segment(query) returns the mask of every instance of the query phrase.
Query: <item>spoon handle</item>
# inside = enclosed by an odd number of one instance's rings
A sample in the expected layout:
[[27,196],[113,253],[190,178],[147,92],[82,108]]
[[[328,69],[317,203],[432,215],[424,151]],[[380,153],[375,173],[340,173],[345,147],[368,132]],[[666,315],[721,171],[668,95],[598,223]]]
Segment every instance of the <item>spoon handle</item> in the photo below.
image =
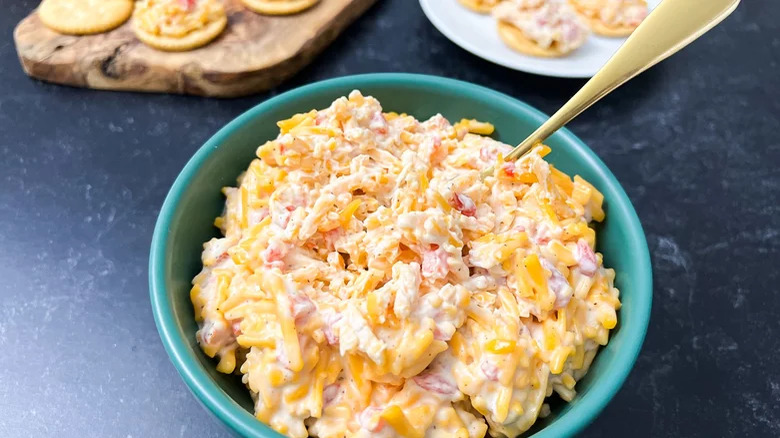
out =
[[519,158],[535,145],[540,143],[597,101],[630,79],[680,50],[716,25],[729,15],[737,6],[740,0],[663,0],[645,19],[612,57],[579,91],[550,118],[506,156],[507,161]]

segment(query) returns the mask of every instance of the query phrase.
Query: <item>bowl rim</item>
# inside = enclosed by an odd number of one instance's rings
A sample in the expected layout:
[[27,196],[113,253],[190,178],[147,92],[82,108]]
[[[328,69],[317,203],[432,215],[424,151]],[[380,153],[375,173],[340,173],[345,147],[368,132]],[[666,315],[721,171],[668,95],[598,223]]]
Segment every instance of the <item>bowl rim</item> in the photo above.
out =
[[[278,105],[293,101],[306,94],[336,88],[350,87],[355,89],[379,85],[408,85],[442,88],[464,96],[484,95],[523,112],[540,124],[549,117],[530,105],[508,95],[476,84],[438,76],[404,73],[372,73],[333,78],[298,87],[261,102],[229,122],[200,147],[188,161],[173,183],[160,210],[152,237],[148,270],[151,307],[160,338],[171,361],[189,389],[207,409],[232,431],[246,437],[262,437],[279,436],[267,426],[257,420],[224,392],[201,367],[197,358],[187,352],[188,342],[177,334],[174,314],[165,284],[165,257],[172,218],[189,183],[215,150],[238,128],[253,121],[257,116]],[[640,265],[639,276],[633,279],[636,291],[633,306],[638,307],[637,320],[630,326],[622,327],[629,339],[626,345],[612,357],[609,378],[590,388],[583,396],[587,403],[578,402],[565,415],[566,421],[556,421],[532,435],[536,438],[569,437],[575,435],[593,421],[615,395],[626,379],[636,361],[647,331],[652,303],[652,268],[646,238],[637,214],[623,188],[603,161],[583,142],[565,127],[557,132],[580,153],[585,165],[600,173],[613,187],[618,199],[613,199],[610,208],[619,208],[629,220],[627,226],[630,245],[638,249],[636,256]]]

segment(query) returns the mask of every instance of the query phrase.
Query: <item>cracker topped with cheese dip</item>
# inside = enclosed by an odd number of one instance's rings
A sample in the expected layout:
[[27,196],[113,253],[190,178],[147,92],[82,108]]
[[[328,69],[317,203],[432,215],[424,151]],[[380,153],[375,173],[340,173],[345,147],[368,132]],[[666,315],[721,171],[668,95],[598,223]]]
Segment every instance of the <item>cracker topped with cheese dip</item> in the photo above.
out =
[[222,33],[227,24],[227,17],[222,3],[217,0],[143,0],[138,3],[133,19],[133,28],[137,37],[146,44],[157,49],[167,51],[188,51],[206,45]]
[[648,14],[648,8],[646,0],[568,0],[580,16],[585,20],[594,33],[602,36],[613,37],[624,37],[630,35],[641,23]]
[[572,52],[583,45],[586,41],[589,34],[588,28],[570,6],[561,2],[537,0],[513,0],[501,2],[493,11],[493,15],[498,21],[498,31],[501,38],[510,48],[527,55],[542,57],[560,57]]

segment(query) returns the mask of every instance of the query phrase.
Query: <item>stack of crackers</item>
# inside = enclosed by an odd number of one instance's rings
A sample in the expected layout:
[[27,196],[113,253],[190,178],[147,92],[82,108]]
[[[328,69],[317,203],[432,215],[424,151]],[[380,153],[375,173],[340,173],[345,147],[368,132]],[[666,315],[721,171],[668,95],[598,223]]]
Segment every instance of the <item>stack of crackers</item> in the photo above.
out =
[[[208,44],[223,32],[228,22],[224,7],[220,0],[43,0],[38,10],[38,14],[43,24],[55,31],[66,34],[79,35],[95,34],[109,31],[121,25],[133,16],[133,29],[138,39],[144,43],[159,50],[172,51],[188,51]],[[276,15],[285,15],[298,13],[315,5],[320,0],[240,0],[247,8],[259,14]]]

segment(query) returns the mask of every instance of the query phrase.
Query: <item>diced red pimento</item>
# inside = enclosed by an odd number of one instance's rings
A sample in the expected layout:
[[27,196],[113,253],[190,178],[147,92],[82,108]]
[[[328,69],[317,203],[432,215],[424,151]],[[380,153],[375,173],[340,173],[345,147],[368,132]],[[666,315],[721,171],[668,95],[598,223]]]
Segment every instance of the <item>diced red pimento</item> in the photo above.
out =
[[550,289],[556,297],[554,305],[555,308],[562,308],[567,306],[571,298],[573,291],[567,280],[559,270],[550,262],[546,259],[542,259],[541,263],[544,268],[550,271],[551,275],[548,279],[548,285]]
[[272,223],[282,228],[286,228],[287,225],[291,216],[291,212],[288,209],[278,210],[278,213],[272,216]]
[[341,392],[341,385],[336,383],[325,386],[323,393],[323,407],[328,405],[338,398]]
[[433,370],[429,368],[429,369],[425,371],[413,378],[414,382],[422,388],[431,392],[446,396],[452,396],[456,394],[458,390],[456,383],[443,374],[443,371],[439,370]]
[[195,7],[197,0],[179,0],[179,4],[186,10],[191,10]]
[[487,378],[492,381],[498,381],[498,377],[499,369],[495,364],[488,360],[483,360],[480,364],[480,369],[485,376]]
[[428,278],[445,278],[449,271],[448,260],[448,253],[442,248],[438,247],[438,245],[431,245],[431,249],[424,251],[423,255],[422,272],[422,276]]
[[567,23],[562,26],[562,31],[564,38],[567,42],[574,42],[580,39],[582,30],[580,27],[573,23]]
[[277,267],[281,269],[285,266],[283,260],[290,250],[288,246],[275,239],[271,239],[266,249],[261,253],[261,257],[265,260],[265,264],[271,267]]
[[335,228],[325,232],[323,236],[326,244],[327,249],[331,250],[335,250],[335,244],[338,238],[342,235],[341,228]]
[[242,334],[241,326],[240,326],[242,319],[243,318],[238,318],[240,319],[235,319],[230,321],[232,330],[234,335],[234,336],[238,336]]
[[430,162],[432,163],[436,163],[440,162],[446,158],[449,152],[447,147],[443,145],[442,141],[440,136],[435,135],[430,139],[431,143]]
[[507,162],[502,165],[501,169],[507,177],[513,178],[517,175],[516,166],[514,162]]
[[373,406],[369,406],[357,415],[358,422],[362,428],[367,430],[367,431],[376,433],[382,430],[386,424],[384,420],[377,415],[381,412],[381,409]]
[[450,200],[450,204],[464,215],[471,217],[476,217],[476,206],[473,200],[467,195],[455,192]]
[[497,158],[498,152],[498,148],[493,148],[485,146],[480,149],[480,159],[486,162],[494,162]]
[[266,207],[258,209],[249,209],[248,214],[248,225],[251,226],[258,224],[269,215],[269,209]]
[[296,324],[299,325],[305,324],[308,320],[310,316],[316,312],[316,307],[310,298],[305,293],[297,292],[289,295],[291,302],[291,312]]
[[452,338],[452,334],[450,334],[441,330],[437,325],[434,330],[434,339],[447,342],[448,341]]
[[329,345],[335,345],[339,344],[339,338],[338,333],[334,325],[339,322],[343,317],[341,314],[336,313],[332,311],[326,311],[322,313],[323,325],[322,329],[325,337]]
[[272,218],[272,222],[282,228],[286,228],[288,224],[293,212],[297,209],[297,205],[289,204],[291,205],[286,205],[281,209],[277,209],[275,213]]
[[372,117],[371,122],[370,120],[369,128],[375,132],[382,135],[387,134],[388,130],[388,125],[387,121],[384,116],[381,112],[376,112]]
[[535,228],[535,232],[533,236],[531,236],[532,240],[539,245],[545,245],[551,241],[551,237],[550,234],[552,231],[549,226],[545,223],[541,223]]
[[206,320],[201,328],[197,333],[202,344],[219,348],[231,344],[235,339],[232,331],[232,327],[228,327],[223,321],[219,320]]
[[524,232],[530,237],[535,235],[536,229],[536,224],[530,219],[526,217],[520,217],[516,219],[516,225],[514,228],[515,231]]
[[577,259],[580,271],[584,275],[591,277],[595,274],[598,269],[598,264],[596,256],[589,244],[584,239],[580,239],[577,244],[577,247],[575,253],[575,258]]

